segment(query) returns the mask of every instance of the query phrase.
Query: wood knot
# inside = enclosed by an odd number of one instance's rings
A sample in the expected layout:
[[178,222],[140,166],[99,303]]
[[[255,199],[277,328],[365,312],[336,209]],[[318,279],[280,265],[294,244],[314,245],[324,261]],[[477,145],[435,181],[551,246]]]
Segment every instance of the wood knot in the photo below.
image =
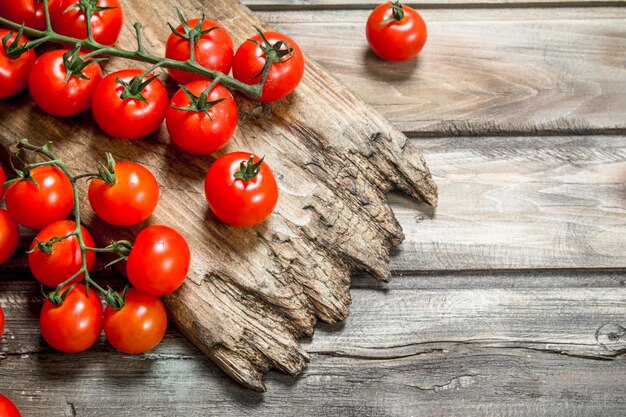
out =
[[608,323],[601,326],[596,330],[595,335],[596,340],[604,349],[612,351],[620,351],[626,349],[626,328],[618,324],[612,323]]

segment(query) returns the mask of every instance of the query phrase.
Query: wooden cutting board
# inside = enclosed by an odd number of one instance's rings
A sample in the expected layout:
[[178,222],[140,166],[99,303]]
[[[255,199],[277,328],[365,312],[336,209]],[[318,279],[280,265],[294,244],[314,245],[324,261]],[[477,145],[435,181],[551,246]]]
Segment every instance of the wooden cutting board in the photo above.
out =
[[[284,101],[264,106],[239,96],[240,120],[234,139],[222,153],[239,150],[265,155],[279,182],[281,195],[275,214],[263,225],[250,229],[235,229],[219,223],[208,210],[204,195],[204,176],[213,159],[192,157],[170,145],[164,126],[158,134],[133,142],[111,139],[101,132],[88,113],[65,120],[43,114],[25,93],[0,102],[0,141],[6,147],[25,137],[36,143],[53,140],[52,150],[77,171],[91,171],[109,150],[117,160],[132,160],[146,165],[158,178],[162,192],[159,206],[150,220],[135,229],[113,228],[96,219],[84,204],[85,221],[101,246],[112,239],[131,238],[149,224],[166,224],[181,230],[192,248],[192,266],[185,284],[166,299],[173,321],[198,347],[235,380],[255,390],[264,390],[263,375],[272,367],[295,376],[309,361],[306,352],[299,346],[298,339],[311,336],[317,319],[332,323],[345,319],[350,304],[349,283],[352,271],[362,268],[381,280],[388,280],[389,248],[402,242],[404,235],[387,202],[385,193],[396,188],[432,206],[437,202],[437,190],[420,152],[394,127],[309,59],[305,76],[297,91]],[[183,0],[154,8],[155,2],[147,0],[123,1],[126,16],[125,29],[118,46],[134,49],[133,23],[140,20],[144,24],[146,45],[152,53],[162,54],[169,31],[165,22],[176,22],[175,6],[179,6],[189,18],[205,13],[207,17],[221,21],[231,33],[237,45],[254,34],[253,26],[268,27],[235,0],[209,1]],[[105,65],[106,72],[139,65],[133,62],[114,58]],[[172,92],[177,87],[170,79],[168,86]]]

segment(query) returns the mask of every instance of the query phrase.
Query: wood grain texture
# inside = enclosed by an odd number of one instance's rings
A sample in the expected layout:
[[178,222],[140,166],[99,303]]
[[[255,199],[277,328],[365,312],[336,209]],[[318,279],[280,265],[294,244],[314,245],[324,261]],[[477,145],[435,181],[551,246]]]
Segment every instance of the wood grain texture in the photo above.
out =
[[[437,201],[436,187],[421,155],[402,134],[309,59],[305,76],[297,91],[286,100],[268,107],[239,99],[240,119],[237,132],[227,151],[246,149],[263,156],[278,176],[281,197],[275,215],[266,223],[254,229],[234,229],[218,223],[209,212],[204,197],[204,177],[211,162],[209,158],[193,158],[175,150],[162,133],[141,141],[116,141],[102,135],[88,115],[62,121],[43,114],[24,96],[0,103],[0,142],[7,147],[24,136],[38,142],[55,140],[57,155],[81,171],[93,171],[95,160],[109,150],[117,160],[138,161],[151,169],[161,185],[162,194],[159,206],[149,222],[177,226],[190,244],[193,260],[186,283],[166,300],[175,324],[207,355],[238,382],[260,391],[265,389],[261,378],[272,367],[295,376],[309,360],[297,339],[312,334],[317,319],[333,323],[348,316],[350,272],[359,267],[384,280],[389,278],[389,248],[400,243],[404,235],[383,195],[396,187],[433,205]],[[149,0],[125,2],[126,29],[119,45],[133,49],[132,22],[143,21],[147,43],[152,50],[162,50],[169,31],[165,23],[176,21],[175,4],[155,10]],[[254,32],[253,27],[265,25],[234,0],[203,2],[190,0],[176,3],[191,16],[202,11],[222,21],[239,43]],[[113,239],[131,238],[140,230],[118,230],[86,216],[87,224],[101,246]],[[114,59],[108,70],[127,64]]]
[[558,134],[564,132],[577,134],[626,132],[626,119],[622,116],[626,105],[626,76],[624,51],[626,47],[626,8],[582,8],[474,10],[424,10],[423,15],[428,24],[428,41],[418,59],[400,64],[381,61],[370,52],[363,32],[368,11],[325,11],[263,12],[261,16],[296,39],[310,55],[347,85],[353,86],[357,94],[382,113],[400,129],[410,136],[445,136],[523,134]]

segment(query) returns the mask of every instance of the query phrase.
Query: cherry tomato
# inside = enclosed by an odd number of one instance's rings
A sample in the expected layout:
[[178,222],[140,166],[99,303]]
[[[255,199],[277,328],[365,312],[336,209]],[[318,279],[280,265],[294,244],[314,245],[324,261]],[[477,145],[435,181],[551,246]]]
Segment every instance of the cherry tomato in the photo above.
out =
[[4,186],[1,185],[6,181],[6,177],[4,171],[0,165],[0,202],[4,197],[4,195],[6,190]]
[[[223,85],[218,84],[213,87],[208,96],[206,102],[195,104],[183,88],[179,89],[172,99],[171,104],[167,111],[166,122],[167,128],[172,140],[178,147],[187,152],[198,155],[206,155],[217,151],[225,146],[231,138],[236,128],[238,113],[235,101],[231,93]],[[193,101],[201,100],[199,97],[206,88],[210,85],[210,81],[195,81],[185,86],[194,97]],[[180,110],[191,106],[193,110]],[[218,100],[224,100],[213,105]]]
[[278,198],[278,187],[272,171],[267,164],[256,156],[245,152],[233,152],[225,155],[217,159],[210,168],[207,174],[205,182],[205,192],[208,204],[210,208],[219,220],[231,226],[244,227],[250,227],[260,224],[270,216],[276,206]]
[[65,66],[63,57],[67,50],[54,50],[41,55],[33,66],[29,78],[29,87],[32,98],[39,107],[47,113],[57,116],[66,117],[82,113],[90,108],[93,94],[97,86],[102,79],[102,72],[98,62],[91,63],[84,68],[82,72],[89,79],[82,79],[72,74],[66,84],[67,70]]
[[0,208],[0,265],[11,258],[17,249],[19,242],[19,229],[17,224],[6,210]]
[[[227,30],[218,22],[206,18],[202,24],[202,32],[213,28],[217,28],[201,36],[197,42],[194,51],[195,60],[202,66],[206,68],[228,74],[231,68],[234,54],[234,44]],[[190,57],[190,43],[188,37],[186,39],[173,33],[171,33],[167,41],[166,48],[166,57],[180,61],[187,61]],[[170,75],[178,84],[187,84],[193,81],[207,79],[201,75],[185,71],[173,69],[167,69]],[[185,21],[189,27],[194,28],[199,24],[200,19],[196,18]],[[177,27],[176,31],[180,34],[186,35],[186,31],[182,24]]]
[[[304,58],[301,50],[297,43],[287,36],[278,32],[264,32],[263,34],[269,45],[258,34],[243,43],[236,52],[233,63],[233,75],[237,80],[249,84],[257,84],[261,79],[261,73],[266,62],[266,50],[273,49],[280,54],[284,54],[279,61],[272,64],[262,91],[262,95],[258,100],[262,102],[271,102],[279,100],[290,94],[300,82],[304,73]],[[292,53],[287,53],[288,48],[293,48]]]
[[[28,84],[29,73],[37,58],[34,50],[29,50],[16,59],[12,59],[7,56],[4,46],[0,45],[0,98],[4,98],[12,96],[24,90]],[[0,28],[0,42],[10,31]],[[22,35],[18,45],[28,42],[27,38]],[[9,44],[11,46],[16,36],[16,32],[10,37]]]
[[131,226],[143,222],[152,214],[158,204],[159,194],[159,187],[156,179],[150,171],[141,165],[130,162],[116,162],[115,167],[115,184],[111,185],[100,179],[91,180],[88,193],[90,204],[96,215],[109,224],[120,226]]
[[4,313],[1,306],[0,307],[0,338],[1,338],[4,331],[5,323],[5,318]]
[[146,294],[130,287],[126,295],[124,305],[119,311],[108,305],[104,314],[104,330],[107,339],[113,347],[125,353],[134,354],[144,353],[156,347],[164,337],[167,327],[167,316],[165,308],[162,302],[157,296]]
[[30,175],[37,185],[28,180],[19,181],[10,185],[6,191],[5,202],[8,211],[16,222],[21,225],[34,230],[38,230],[55,221],[66,219],[71,212],[74,204],[73,190],[71,183],[67,176],[58,168],[50,166],[41,166],[31,170]]
[[137,237],[127,261],[126,271],[129,280],[134,287],[143,292],[154,295],[163,295],[168,294],[180,287],[187,275],[190,263],[190,251],[185,238],[175,230],[167,226],[155,225],[144,229]]
[[426,25],[419,13],[410,7],[397,3],[388,2],[380,5],[374,9],[367,20],[366,31],[367,40],[373,52],[381,58],[391,61],[406,61],[416,56],[422,50],[427,38],[427,30]]
[[[86,287],[81,284],[75,284],[74,288],[71,289],[61,304],[57,306],[47,299],[44,303],[40,317],[40,327],[43,338],[51,347],[62,352],[71,353],[81,352],[93,346],[101,334],[103,326],[103,309],[102,304],[95,290],[91,288],[87,296]],[[68,287],[60,291],[62,295]]]
[[[24,24],[25,26],[39,30],[46,30],[46,24],[44,6],[43,2],[38,0],[0,0],[0,16],[17,23]],[[49,9],[51,13],[56,11],[57,0],[49,0]]]
[[[47,253],[36,247],[38,242],[46,242],[55,237],[59,238],[74,232],[76,228],[76,222],[68,220],[53,222],[45,227],[35,238],[30,248],[31,251],[28,256],[28,262],[30,270],[34,277],[45,286],[54,288],[72,276],[80,270],[82,265],[81,251],[77,237],[73,236],[53,244],[51,253]],[[84,243],[88,247],[94,247],[94,241],[87,229],[81,226]],[[88,270],[91,270],[95,261],[95,252],[89,250],[86,254]],[[84,274],[81,274],[71,281],[76,284],[84,279]]]
[[[112,8],[95,12],[91,19],[91,23],[93,36],[96,41],[104,45],[113,46],[117,40],[122,28],[124,15],[119,0],[90,0],[93,6],[100,8]],[[74,5],[79,4],[79,0],[61,0],[51,16],[53,29],[60,34],[80,39],[87,39],[87,34],[85,14],[79,7],[68,9]]]
[[[93,95],[92,108],[95,119],[98,124],[107,134],[120,139],[136,139],[147,135],[157,130],[165,118],[169,101],[168,95],[164,85],[158,78],[153,79],[150,83],[142,88],[138,82],[134,88],[131,82],[136,76],[138,81],[144,70],[136,69],[126,69],[109,74],[100,82]],[[126,87],[116,81],[120,79],[129,86]],[[145,77],[145,81],[151,77]]]
[[7,397],[1,394],[0,395],[0,417],[22,417],[22,415],[18,409],[12,401]]

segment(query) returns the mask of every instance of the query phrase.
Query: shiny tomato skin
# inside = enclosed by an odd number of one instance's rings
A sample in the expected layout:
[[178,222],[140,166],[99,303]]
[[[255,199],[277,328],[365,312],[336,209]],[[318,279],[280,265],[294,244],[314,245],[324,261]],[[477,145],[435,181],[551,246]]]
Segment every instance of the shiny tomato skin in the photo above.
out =
[[102,71],[98,63],[92,63],[85,67],[83,71],[88,80],[81,79],[72,75],[66,85],[65,79],[67,73],[63,61],[63,54],[68,50],[53,50],[41,55],[32,67],[29,77],[29,90],[34,101],[43,111],[54,116],[67,117],[82,113],[90,108],[93,94],[97,86],[102,79]]
[[168,294],[180,287],[187,275],[191,259],[190,249],[184,237],[175,230],[169,227],[160,225],[154,225],[145,229],[137,236],[127,260],[126,271],[128,279],[134,287],[143,292],[153,295],[163,295]]
[[[209,94],[209,100],[214,101],[223,98],[226,99],[208,110],[209,116],[204,112],[185,111],[179,110],[173,107],[187,107],[191,102],[182,89],[179,89],[173,97],[167,112],[166,121],[168,132],[173,143],[186,152],[197,155],[208,155],[221,149],[229,142],[236,128],[238,116],[237,105],[230,91],[218,83]],[[199,80],[185,85],[194,95],[198,96],[209,86],[210,81]]]
[[48,166],[41,166],[31,170],[30,175],[36,182],[38,186],[27,180],[23,180],[10,185],[6,191],[5,200],[7,210],[18,224],[34,230],[38,230],[55,221],[67,219],[73,208],[74,200],[72,186],[70,180],[59,168]]
[[[11,59],[7,57],[4,47],[0,46],[0,99],[9,97],[19,93],[25,89],[28,85],[29,73],[37,58],[34,50],[29,50],[16,59]],[[9,31],[0,27],[0,39],[4,38]],[[23,35],[18,44],[28,43],[28,39]],[[14,33],[9,42],[11,45],[17,35],[16,34]]]
[[121,310],[116,310],[109,305],[106,309],[104,315],[104,332],[109,343],[118,350],[130,354],[138,354],[148,352],[159,344],[165,335],[167,328],[167,314],[162,301],[156,296],[144,293],[134,288],[130,288],[126,296],[124,305]]
[[419,13],[410,7],[402,5],[405,16],[401,21],[393,21],[383,24],[379,24],[389,18],[393,17],[393,11],[390,3],[385,3],[376,7],[370,15],[367,22],[366,29],[366,36],[371,48],[376,55],[383,59],[391,61],[405,61],[415,57],[422,50],[427,38],[427,28],[423,19]]
[[7,397],[0,393],[0,417],[23,417],[19,410],[11,400]]
[[[31,273],[40,283],[48,287],[55,288],[80,270],[82,263],[81,251],[77,237],[73,236],[53,244],[53,253],[46,253],[38,249],[28,254],[28,262]],[[46,242],[55,237],[63,237],[75,231],[76,223],[70,220],[62,220],[50,224],[40,231],[31,245],[31,251],[40,242]],[[87,247],[95,247],[94,241],[90,233],[85,227],[81,226],[84,242]],[[87,267],[90,272],[96,259],[95,252],[88,251],[86,255],[87,259]],[[78,283],[84,279],[84,274],[80,274],[71,283]]]
[[[214,27],[218,27],[200,38],[194,51],[196,61],[202,66],[206,68],[228,74],[231,68],[234,54],[234,45],[231,36],[227,31],[219,22],[209,19],[205,19],[202,26],[203,31]],[[166,48],[166,57],[180,61],[185,61],[189,59],[190,55],[189,41],[171,33],[167,41]],[[201,75],[185,71],[173,69],[167,69],[170,75],[178,84],[187,84],[196,80],[206,80],[207,78]],[[186,20],[190,27],[195,27],[200,19],[197,18]],[[175,29],[180,33],[185,33],[182,24]]]
[[6,193],[6,188],[2,186],[6,180],[6,176],[1,166],[0,167],[0,202],[4,197],[5,191]]
[[111,185],[99,179],[92,180],[89,186],[88,195],[90,204],[96,215],[106,222],[116,226],[130,226],[138,224],[149,218],[158,204],[159,194],[159,188],[156,178],[148,169],[139,164],[130,162],[117,162],[115,169],[116,184]]
[[[272,65],[262,91],[262,96],[257,100],[263,102],[274,102],[282,99],[291,93],[299,85],[304,73],[304,56],[298,44],[286,35],[278,32],[263,32],[267,39],[272,45],[281,40],[287,41],[290,47],[294,49],[289,60],[289,55],[282,58],[282,63],[276,63]],[[253,85],[260,81],[260,73],[265,63],[265,55],[259,46],[250,40],[261,42],[261,36],[257,35],[242,43],[235,55],[232,68],[234,78],[242,82]]]
[[19,242],[19,229],[17,224],[6,210],[0,208],[0,264],[2,264],[11,258],[17,249]]
[[[241,162],[247,162],[252,154],[244,152],[233,152],[225,155],[217,159],[210,168],[205,179],[205,195],[210,208],[219,220],[229,225],[239,227],[252,227],[264,222],[272,213],[278,201],[278,186],[271,170],[267,163],[263,162],[259,174],[248,182],[235,178],[235,174],[239,169]],[[261,158],[254,156],[254,163],[258,162]]]
[[141,75],[144,71],[139,69],[127,69],[108,74],[98,85],[93,95],[92,106],[93,115],[100,128],[110,135],[116,138],[130,140],[145,136],[157,130],[165,118],[169,102],[168,94],[166,88],[158,78],[154,80],[141,92],[147,102],[132,98],[121,99],[121,94],[125,88],[116,81],[117,77],[128,83],[133,77]]
[[[93,35],[95,40],[104,45],[113,46],[117,40],[123,26],[124,14],[119,0],[97,0],[97,6],[102,7],[113,7],[113,9],[104,10],[96,13],[92,16],[91,21]],[[60,34],[80,39],[87,39],[86,21],[85,16],[81,10],[77,8],[66,10],[71,6],[78,3],[78,0],[60,0],[55,12],[51,15],[52,25],[53,29]]]
[[[103,307],[95,289],[91,288],[87,296],[86,287],[81,284],[76,284],[66,297],[61,305],[57,306],[46,299],[40,315],[40,330],[45,341],[56,350],[67,353],[75,353],[83,351],[94,345],[102,332],[103,324]],[[61,292],[65,291],[65,287]]]
[[[25,26],[39,30],[46,30],[46,22],[43,2],[36,0],[0,0],[0,16],[17,23],[25,24]],[[57,0],[49,0],[49,10],[52,12],[56,11]]]

